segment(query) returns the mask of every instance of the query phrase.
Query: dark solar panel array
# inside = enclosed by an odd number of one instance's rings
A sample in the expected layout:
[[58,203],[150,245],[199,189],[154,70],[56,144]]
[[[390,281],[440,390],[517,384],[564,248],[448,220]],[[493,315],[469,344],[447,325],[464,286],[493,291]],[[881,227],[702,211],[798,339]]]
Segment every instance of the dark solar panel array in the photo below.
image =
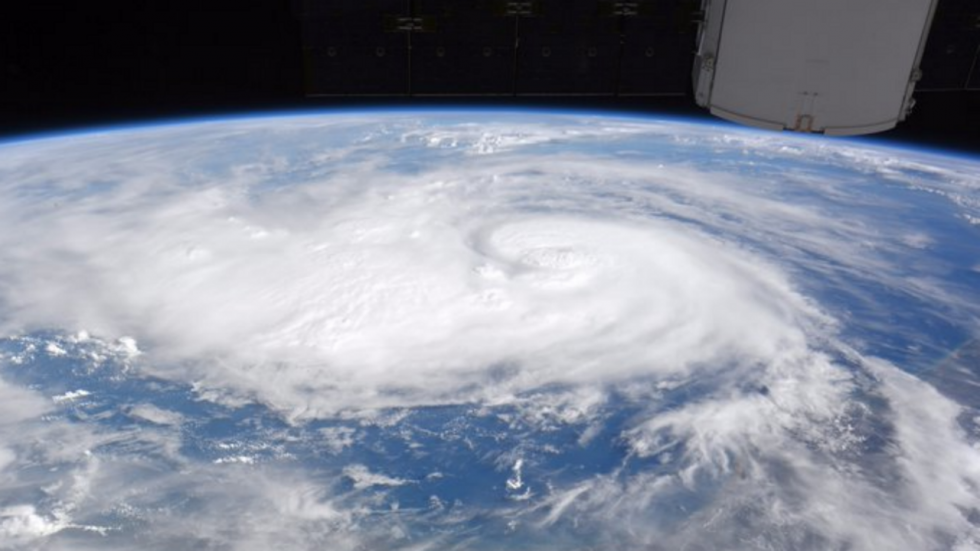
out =
[[[696,44],[699,0],[360,0],[351,3],[332,0],[302,0],[298,8],[302,21],[307,95],[314,96],[426,95],[479,96],[588,95],[603,96],[679,95],[689,93],[691,68]],[[921,91],[980,89],[980,0],[941,0],[922,62],[924,76],[917,89]]]
[[918,91],[961,91],[967,89],[980,91],[980,0],[940,0],[937,9],[929,39],[921,64],[924,76],[917,87]]
[[696,36],[693,13],[699,3],[693,0],[596,0],[592,1],[532,0],[361,0],[341,6],[330,0],[306,0],[302,12],[307,83],[306,90],[309,95],[682,95],[688,90]]

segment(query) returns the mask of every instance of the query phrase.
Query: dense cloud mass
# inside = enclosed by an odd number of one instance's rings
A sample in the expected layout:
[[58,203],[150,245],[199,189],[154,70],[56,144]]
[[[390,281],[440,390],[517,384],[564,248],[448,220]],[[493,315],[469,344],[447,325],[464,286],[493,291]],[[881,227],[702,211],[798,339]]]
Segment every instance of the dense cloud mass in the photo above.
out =
[[[946,241],[951,229],[976,238],[980,209],[980,165],[969,160],[674,122],[544,115],[376,114],[237,120],[87,134],[0,147],[0,548],[31,549],[142,547],[405,549],[606,547],[656,549],[980,549],[980,454],[968,384],[978,384],[960,345],[977,332],[978,248]],[[497,480],[492,500],[436,489],[483,482],[453,479],[433,448],[481,450],[479,441],[498,425],[501,447],[476,454]],[[202,412],[250,427],[234,442],[203,434]],[[586,453],[609,458],[592,471],[565,461]],[[413,459],[412,469],[389,462],[396,439]],[[82,373],[104,387],[64,388]],[[943,215],[943,233],[924,216],[926,206]],[[437,430],[418,419],[459,415]]]

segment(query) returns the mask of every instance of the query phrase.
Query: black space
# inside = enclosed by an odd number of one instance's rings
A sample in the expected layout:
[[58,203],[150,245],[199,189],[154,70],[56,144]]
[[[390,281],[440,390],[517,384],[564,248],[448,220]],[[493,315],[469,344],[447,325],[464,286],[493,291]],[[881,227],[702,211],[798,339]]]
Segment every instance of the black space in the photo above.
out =
[[[302,12],[313,1],[265,0],[134,1],[119,3],[34,0],[0,6],[0,139],[25,134],[147,120],[198,117],[288,109],[352,108],[366,106],[498,105],[508,107],[532,107],[606,109],[707,118],[688,95],[676,97],[499,97],[488,99],[398,97],[392,98],[342,97],[338,98],[306,97]],[[877,139],[980,152],[980,91],[918,92],[915,113],[897,129],[878,135]],[[938,35],[934,32],[929,46],[952,61],[957,56],[969,62],[969,45],[956,51],[954,40],[973,39],[977,34]],[[963,11],[973,0],[941,0],[940,10],[946,10],[947,27],[962,30]],[[366,3],[386,0],[320,0],[335,13],[359,9]],[[459,0],[457,10],[466,10],[467,2]],[[425,0],[390,0],[401,3]]]

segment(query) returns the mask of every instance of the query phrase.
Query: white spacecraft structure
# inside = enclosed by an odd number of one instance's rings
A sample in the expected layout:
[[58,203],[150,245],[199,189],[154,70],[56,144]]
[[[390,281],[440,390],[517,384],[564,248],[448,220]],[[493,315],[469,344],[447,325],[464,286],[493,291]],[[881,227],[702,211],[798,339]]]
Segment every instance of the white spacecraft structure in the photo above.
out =
[[714,115],[732,121],[760,128],[841,135],[869,134],[891,129],[911,113],[914,89],[921,76],[919,65],[938,0],[701,0],[704,19],[700,29],[693,73],[695,101]]

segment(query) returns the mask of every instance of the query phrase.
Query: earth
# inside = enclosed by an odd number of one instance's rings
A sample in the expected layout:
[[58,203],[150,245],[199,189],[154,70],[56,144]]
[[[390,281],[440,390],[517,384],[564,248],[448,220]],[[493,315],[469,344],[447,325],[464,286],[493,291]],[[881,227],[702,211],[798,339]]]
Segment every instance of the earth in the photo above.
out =
[[426,550],[575,549],[713,550],[717,549],[980,550],[980,158],[878,142],[780,134],[685,120],[581,113],[473,111],[376,111],[265,116],[113,128],[16,140],[0,144],[0,549]]

